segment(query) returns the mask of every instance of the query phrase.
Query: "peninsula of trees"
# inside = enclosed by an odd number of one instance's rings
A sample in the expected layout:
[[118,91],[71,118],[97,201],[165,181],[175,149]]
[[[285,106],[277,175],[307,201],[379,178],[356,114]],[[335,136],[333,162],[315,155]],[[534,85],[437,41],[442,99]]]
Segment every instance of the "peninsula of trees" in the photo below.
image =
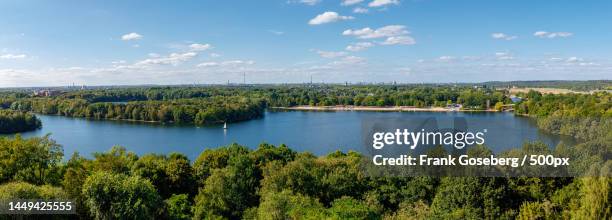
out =
[[0,134],[8,134],[17,133],[35,130],[41,128],[42,125],[39,119],[34,115],[29,113],[25,113],[16,111],[6,110],[0,110]]

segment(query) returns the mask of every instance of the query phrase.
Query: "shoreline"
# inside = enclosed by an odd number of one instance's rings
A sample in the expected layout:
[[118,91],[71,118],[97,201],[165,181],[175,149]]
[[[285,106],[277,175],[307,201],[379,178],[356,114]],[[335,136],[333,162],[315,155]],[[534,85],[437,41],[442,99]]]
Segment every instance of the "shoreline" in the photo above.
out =
[[293,110],[306,111],[389,111],[412,112],[500,112],[494,109],[480,110],[474,110],[453,108],[435,107],[424,107],[402,106],[386,106],[384,107],[372,106],[316,106],[303,106],[283,107],[269,107],[275,109]]

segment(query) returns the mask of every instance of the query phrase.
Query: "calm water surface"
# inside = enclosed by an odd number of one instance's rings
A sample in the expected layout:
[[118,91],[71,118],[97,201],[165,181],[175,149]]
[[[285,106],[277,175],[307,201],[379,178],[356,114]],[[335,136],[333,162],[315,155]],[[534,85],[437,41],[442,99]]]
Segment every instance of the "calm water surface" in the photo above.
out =
[[451,112],[447,113],[431,112],[367,112],[349,111],[327,112],[286,111],[285,112],[267,112],[264,118],[238,123],[228,124],[228,130],[223,130],[222,125],[204,127],[182,126],[91,120],[58,116],[38,115],[44,125],[42,129],[21,134],[26,137],[41,136],[51,132],[51,137],[64,147],[65,155],[70,155],[76,151],[90,158],[93,152],[105,151],[116,145],[120,145],[141,155],[147,153],[158,153],[181,152],[193,160],[205,149],[226,145],[235,142],[253,148],[265,141],[272,144],[286,144],[297,152],[308,151],[318,155],[322,155],[338,150],[346,151],[351,150],[362,151],[365,145],[363,141],[362,123],[366,120],[401,120],[413,117],[435,117],[443,127],[445,121],[451,121],[457,117],[465,117],[470,130],[487,128],[486,145],[497,153],[521,145],[526,141],[540,140],[552,147],[561,141],[572,141],[558,136],[547,134],[537,129],[535,122],[528,118],[514,116],[510,113],[471,113]]

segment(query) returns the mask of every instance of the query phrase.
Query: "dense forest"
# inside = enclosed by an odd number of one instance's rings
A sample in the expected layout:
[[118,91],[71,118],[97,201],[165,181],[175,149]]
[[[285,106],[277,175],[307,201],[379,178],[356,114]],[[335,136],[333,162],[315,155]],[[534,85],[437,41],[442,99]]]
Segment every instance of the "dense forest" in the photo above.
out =
[[22,132],[34,130],[41,128],[42,125],[39,119],[33,114],[7,110],[0,110],[0,134],[9,134]]
[[[114,147],[107,152],[96,153],[89,159],[76,153],[64,162],[62,148],[47,136],[24,139],[19,136],[12,138],[0,138],[0,200],[19,198],[71,198],[77,202],[79,217],[102,219],[608,219],[612,218],[612,164],[609,159],[612,152],[612,140],[610,94],[600,93],[589,95],[544,95],[531,91],[517,107],[517,112],[538,119],[538,124],[549,131],[573,136],[581,140],[576,146],[569,146],[564,143],[551,147],[539,142],[525,144],[502,154],[521,155],[536,151],[549,151],[572,158],[572,168],[585,176],[556,178],[546,177],[373,177],[365,175],[358,165],[363,155],[355,152],[336,152],[323,156],[316,156],[306,152],[296,152],[285,146],[262,144],[253,150],[236,144],[203,151],[193,162],[180,153],[135,155],[122,147]],[[277,91],[278,97],[288,97],[286,93]]]

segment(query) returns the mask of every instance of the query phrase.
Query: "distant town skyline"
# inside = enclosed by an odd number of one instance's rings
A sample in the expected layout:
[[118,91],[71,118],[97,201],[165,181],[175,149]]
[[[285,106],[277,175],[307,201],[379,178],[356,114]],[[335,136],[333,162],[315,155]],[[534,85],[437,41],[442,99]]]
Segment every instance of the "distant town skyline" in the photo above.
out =
[[278,0],[256,1],[90,1],[64,0],[54,1],[11,0],[0,3],[0,87],[31,87],[85,85],[200,84],[251,83],[303,83],[312,81],[329,83],[360,82],[437,83],[531,80],[595,80],[612,78],[612,15],[609,11],[612,2],[603,0],[591,1],[518,1],[384,0]]

